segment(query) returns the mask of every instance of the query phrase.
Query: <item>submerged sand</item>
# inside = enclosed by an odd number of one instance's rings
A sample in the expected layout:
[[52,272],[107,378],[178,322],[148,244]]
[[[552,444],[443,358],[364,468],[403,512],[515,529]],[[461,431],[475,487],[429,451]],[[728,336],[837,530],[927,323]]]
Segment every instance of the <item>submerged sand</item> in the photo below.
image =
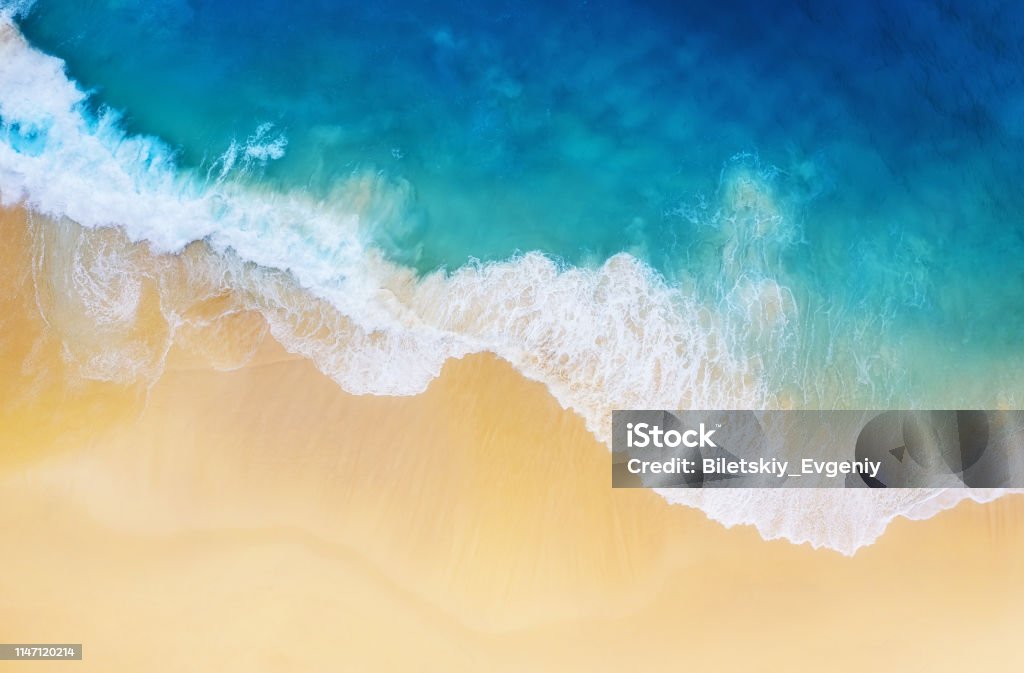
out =
[[924,522],[897,520],[877,543],[851,557],[782,541],[764,542],[752,528],[725,529],[695,510],[670,505],[651,491],[610,489],[609,453],[537,383],[526,380],[505,363],[486,354],[450,362],[424,395],[404,398],[353,396],[267,337],[253,360],[233,371],[217,371],[193,350],[177,346],[168,354],[167,369],[152,388],[96,383],[60,384],[63,360],[24,295],[25,249],[16,214],[4,220],[4,291],[0,331],[3,408],[0,419],[0,533],[5,541],[0,577],[0,632],[5,642],[82,642],[83,662],[0,663],[0,670],[161,671],[674,671],[700,668],[717,671],[1020,670],[1024,660],[1018,641],[1024,617],[1024,496],[961,505]]

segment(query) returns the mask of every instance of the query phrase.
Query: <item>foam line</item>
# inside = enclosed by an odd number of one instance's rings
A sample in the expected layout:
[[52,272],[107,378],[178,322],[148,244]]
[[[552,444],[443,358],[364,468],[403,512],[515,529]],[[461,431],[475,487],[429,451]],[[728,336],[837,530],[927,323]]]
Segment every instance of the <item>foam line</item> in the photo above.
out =
[[[567,267],[537,252],[417,278],[413,272],[385,260],[368,242],[377,214],[400,209],[408,187],[375,174],[354,174],[326,201],[239,184],[229,178],[237,162],[274,160],[285,153],[288,140],[262,125],[244,144],[231,149],[209,176],[179,170],[171,150],[155,138],[125,135],[113,110],[90,116],[85,95],[65,74],[62,62],[29,46],[6,13],[0,20],[0,199],[6,205],[20,204],[55,219],[67,218],[90,231],[115,226],[156,253],[180,254],[189,242],[203,241],[218,255],[215,263],[175,269],[228,287],[246,297],[245,309],[259,311],[284,347],[307,357],[349,392],[395,395],[418,394],[436,377],[447,359],[490,350],[548,387],[563,406],[580,414],[598,439],[608,443],[612,408],[768,408],[786,404],[777,373],[795,368],[804,317],[792,291],[764,265],[774,246],[793,237],[767,190],[751,175],[738,174],[725,188],[716,285],[671,286],[639,258],[622,252],[594,268]],[[849,553],[877,538],[896,515],[926,516],[972,494],[927,491],[877,492],[700,491],[662,493],[669,501],[696,507],[726,525],[751,524],[766,538],[783,538]],[[47,259],[64,262],[47,281],[61,287],[65,297],[47,308],[56,324],[71,325],[60,310],[84,313],[104,329],[75,332],[88,347],[80,352],[68,336],[68,357],[83,357],[83,375],[114,380],[159,376],[166,346],[142,341],[88,340],[86,334],[114,334],[130,329],[141,289],[132,277],[132,260],[77,236],[48,238]],[[169,296],[162,303],[171,330],[186,319]],[[162,290],[187,282],[166,275],[157,279]]]

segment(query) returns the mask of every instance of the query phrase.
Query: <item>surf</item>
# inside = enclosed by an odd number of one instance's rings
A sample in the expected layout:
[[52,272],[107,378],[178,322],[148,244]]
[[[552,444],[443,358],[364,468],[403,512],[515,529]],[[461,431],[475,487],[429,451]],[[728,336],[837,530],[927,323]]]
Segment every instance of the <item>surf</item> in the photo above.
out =
[[[81,376],[121,382],[159,377],[168,344],[194,320],[195,300],[231,290],[240,302],[230,310],[259,312],[272,335],[292,352],[304,355],[348,392],[405,396],[422,392],[448,359],[488,350],[512,363],[524,376],[544,383],[563,407],[577,411],[597,438],[608,444],[612,408],[769,408],[804,404],[816,369],[805,364],[806,305],[776,272],[780,247],[798,236],[761,174],[741,161],[726,175],[716,208],[720,216],[703,220],[714,243],[701,252],[712,272],[710,283],[693,275],[673,284],[638,256],[622,251],[592,266],[576,266],[536,251],[424,274],[393,261],[372,245],[375,220],[400,212],[412,189],[406,182],[360,170],[337,183],[326,198],[233,180],[231,170],[198,172],[180,167],[173,151],[157,138],[127,134],[117,111],[91,111],[87,94],[66,76],[62,62],[31,47],[7,15],[0,22],[0,198],[6,206],[23,205],[41,216],[36,282],[56,290],[41,310],[64,335],[67,357],[79,362]],[[726,525],[753,524],[765,536],[823,545],[849,553],[878,536],[891,518],[936,500],[937,492],[888,494],[662,493],[670,501],[698,507]],[[159,293],[168,337],[158,344],[97,340],[94,335],[132,333],[141,285],[131,279],[150,279]],[[261,125],[246,144],[221,157],[222,165],[282,159],[294,146]],[[858,392],[838,385],[819,391],[820,398],[839,404]],[[111,243],[103,233],[114,227],[125,235],[124,243]]]

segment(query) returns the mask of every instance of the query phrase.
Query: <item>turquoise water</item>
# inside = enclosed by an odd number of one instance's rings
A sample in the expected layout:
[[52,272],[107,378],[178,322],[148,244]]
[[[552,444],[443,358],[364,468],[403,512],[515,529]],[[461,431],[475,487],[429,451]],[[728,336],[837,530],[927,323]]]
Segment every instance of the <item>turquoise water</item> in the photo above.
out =
[[[672,285],[716,288],[744,274],[774,278],[792,290],[801,309],[805,349],[793,370],[806,371],[809,361],[828,362],[839,338],[900,352],[902,385],[946,386],[998,362],[1018,362],[1024,315],[1024,53],[1024,9],[1012,3],[701,3],[689,8],[666,2],[398,2],[385,5],[341,2],[160,2],[40,0],[17,23],[33,46],[64,59],[69,76],[91,92],[90,107],[120,111],[127,134],[154,135],[175,151],[181,166],[213,179],[225,178],[274,190],[301,190],[328,201],[353,174],[380,174],[380,189],[400,195],[373,220],[368,236],[389,258],[422,273],[539,250],[569,265],[594,267],[623,250],[647,262]],[[750,218],[740,254],[729,252],[737,218]],[[737,205],[736,184],[754,184],[752,205]]]

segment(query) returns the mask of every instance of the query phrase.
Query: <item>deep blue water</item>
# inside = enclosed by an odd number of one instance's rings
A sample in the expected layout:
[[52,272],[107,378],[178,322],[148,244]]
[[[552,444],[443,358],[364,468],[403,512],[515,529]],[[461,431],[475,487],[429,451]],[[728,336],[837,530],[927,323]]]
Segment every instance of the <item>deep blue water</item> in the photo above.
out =
[[938,347],[938,369],[978,353],[1018,352],[1024,315],[1024,4],[1007,2],[707,2],[469,2],[404,0],[390,3],[165,0],[160,2],[40,0],[19,25],[34,45],[65,60],[70,75],[94,92],[93,104],[123,111],[128,132],[157,135],[178,151],[183,165],[213,171],[232,139],[243,142],[268,122],[265,139],[287,136],[286,155],[235,177],[282,189],[306,189],[325,198],[354,171],[376,171],[413,189],[402,209],[375,222],[374,240],[389,256],[422,272],[539,249],[574,264],[595,264],[624,249],[642,256],[672,282],[691,275],[711,281],[721,273],[722,228],[739,215],[727,195],[737,175],[751,175],[787,224],[785,240],[757,243],[758,257],[735,262],[787,281],[805,307],[845,315],[883,315],[893,338],[925,332]]

